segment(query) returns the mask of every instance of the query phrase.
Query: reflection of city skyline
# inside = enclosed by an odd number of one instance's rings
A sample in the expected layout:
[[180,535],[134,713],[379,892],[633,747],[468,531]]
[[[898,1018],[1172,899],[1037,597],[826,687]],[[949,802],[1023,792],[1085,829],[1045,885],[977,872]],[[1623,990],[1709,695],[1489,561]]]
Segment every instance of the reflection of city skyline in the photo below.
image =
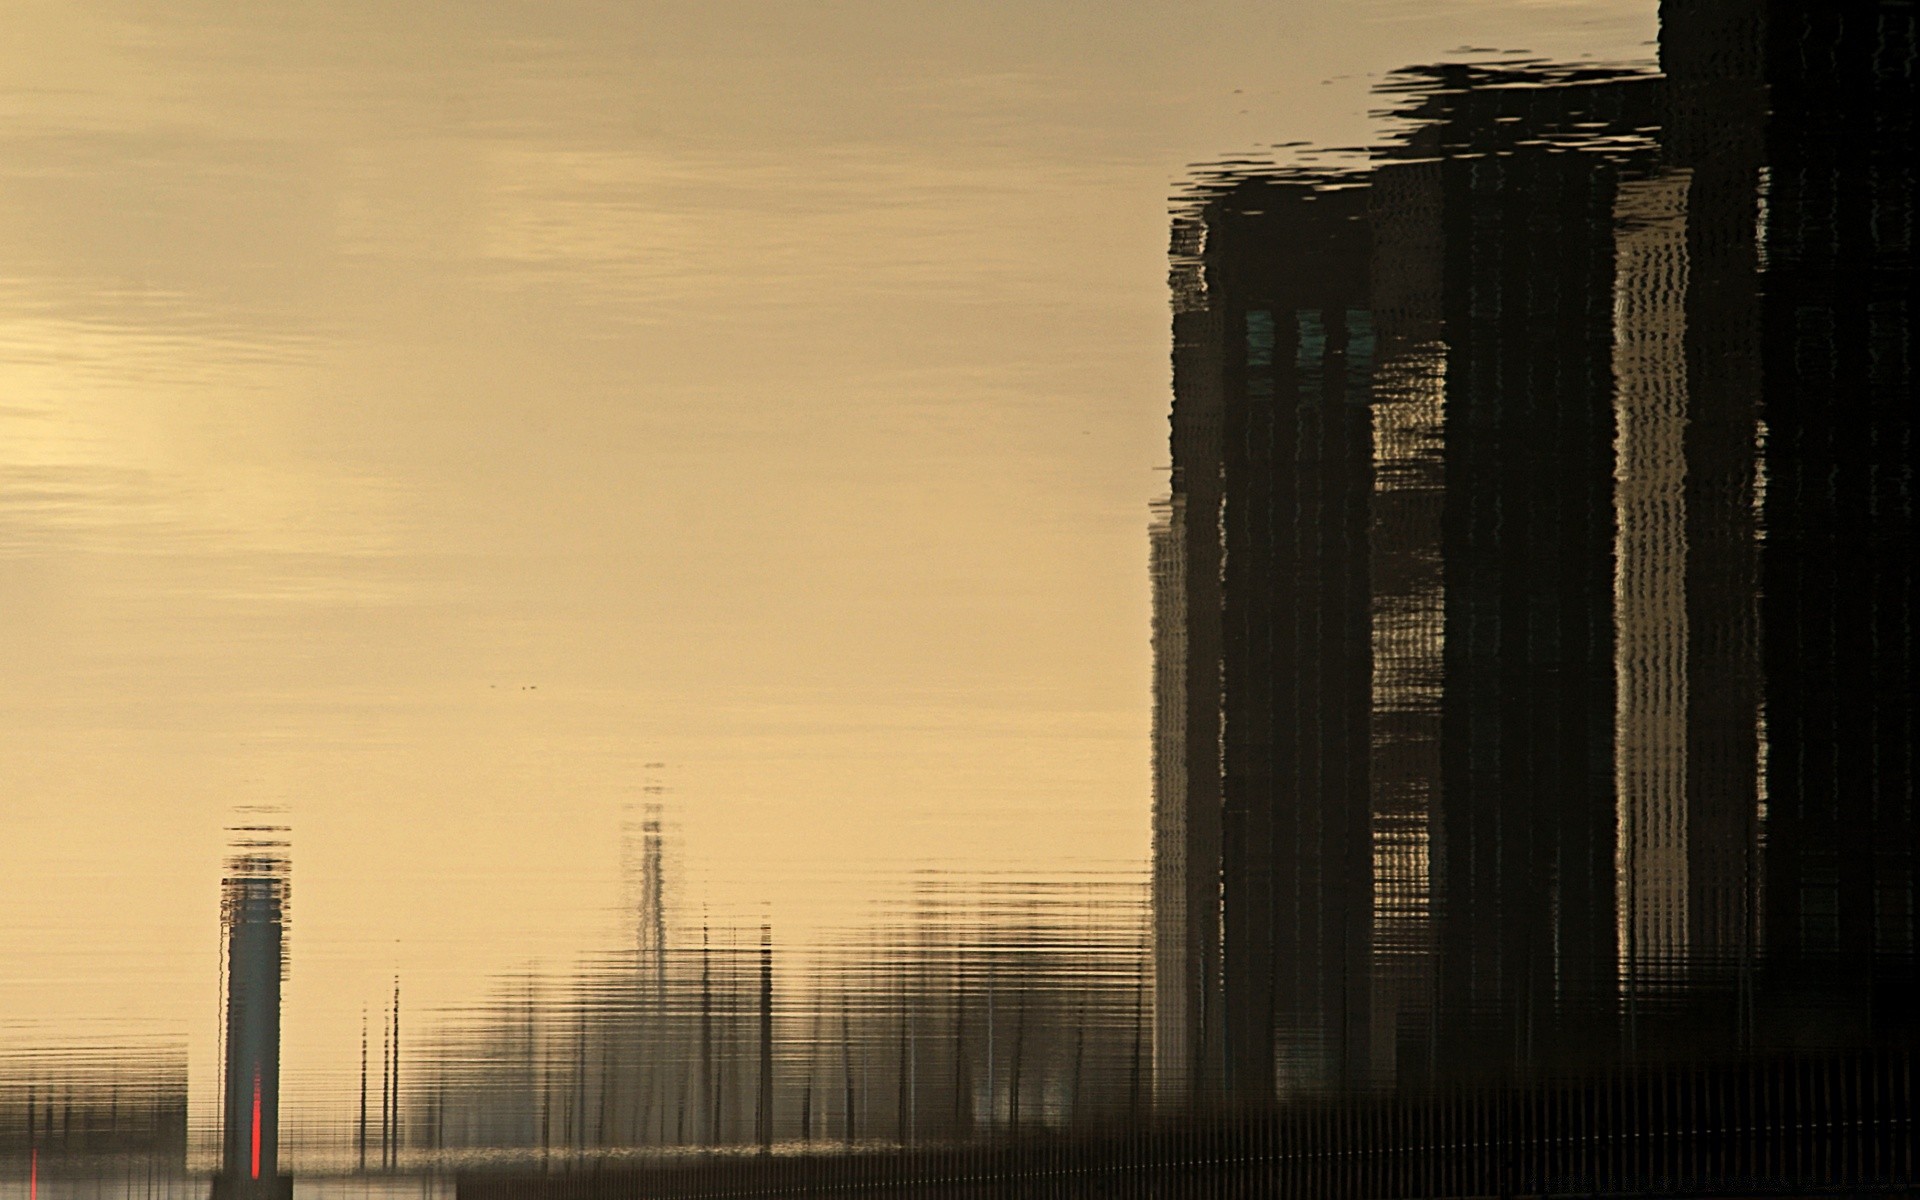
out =
[[709,1146],[780,1146],[783,1153],[853,1144],[905,1146],[1100,1124],[1148,1111],[1150,1032],[1141,951],[1140,888],[1126,884],[1027,885],[933,879],[912,907],[885,912],[867,931],[849,931],[800,948],[782,942],[776,930],[675,928],[692,936],[597,959],[570,975],[502,980],[494,1001],[445,1016],[414,1052],[406,1140],[420,1161],[534,1163]]
[[1149,1107],[1148,991],[1142,960],[1145,891],[1139,881],[1100,875],[1045,883],[924,871],[900,898],[876,900],[869,921],[794,944],[773,927],[718,923],[680,888],[669,806],[654,798],[629,823],[628,867],[632,944],[590,957],[568,972],[501,977],[488,1000],[456,1010],[416,1014],[397,1133],[392,1134],[404,1165],[528,1165],[726,1146],[779,1146],[784,1153],[857,1144],[907,1146],[1105,1122]]
[[240,810],[222,901],[222,1105],[211,1131],[220,1149],[211,1164],[189,1135],[185,1046],[131,1054],[97,1046],[19,1052],[16,1071],[0,1073],[0,1162],[17,1158],[61,1200],[109,1193],[131,1171],[171,1189],[203,1187],[209,1165],[230,1194],[277,1195],[280,1187],[326,1187],[328,1178],[523,1166],[769,1143],[788,1153],[839,1147],[930,1145],[1105,1125],[1150,1111],[1150,992],[1143,959],[1144,881],[1106,873],[1046,881],[921,871],[905,896],[875,899],[870,920],[790,946],[770,928],[716,922],[678,881],[671,809],[656,786],[629,824],[623,856],[629,945],[586,956],[570,968],[499,976],[486,999],[451,1008],[402,1008],[403,980],[373,1006],[359,1046],[358,1119],[332,1111],[287,1122],[279,1100],[280,997],[290,965],[291,834],[284,809]]
[[[399,971],[409,1009],[476,999],[492,972],[554,968],[612,938],[615,826],[649,759],[676,764],[690,888],[749,924],[767,892],[784,939],[842,924],[921,863],[1045,877],[1066,847],[1083,864],[1139,871],[1146,823],[1135,510],[1153,486],[1164,378],[1161,212],[1170,171],[1302,118],[1299,104],[1216,97],[1220,47],[1316,102],[1310,133],[1364,107],[1364,82],[1323,87],[1235,34],[1192,20],[1165,31],[1055,6],[1100,38],[1060,48],[1091,91],[1063,124],[1049,87],[999,87],[1052,61],[996,17],[905,70],[891,56],[916,18],[809,9],[798,44],[741,45],[717,11],[672,0],[672,37],[723,59],[693,74],[629,70],[661,49],[629,3],[506,4],[483,19],[428,5],[396,41],[371,7],[317,9],[300,38],[266,11],[219,3],[181,14],[127,8],[106,43],[80,11],[38,7],[0,88],[27,113],[1,169],[2,478],[6,595],[0,1011],[66,1035],[145,1017],[189,1040],[197,1153],[217,1141],[216,902],[225,808],[249,797],[287,802],[300,834],[303,913],[287,1001],[286,1120],[319,1126],[353,1109],[361,1008],[378,1011]],[[1514,43],[1632,54],[1653,20],[1630,11],[1596,30],[1537,12]],[[1186,43],[1150,98],[1134,68],[1093,48],[1115,34],[1156,53],[1169,33]],[[797,109],[779,96],[760,51],[799,71],[859,63]],[[888,147],[867,154],[836,120],[792,136],[771,129],[833,97]],[[1445,48],[1418,30],[1380,45],[1367,69]],[[1323,57],[1295,29],[1267,38],[1312,67]],[[156,125],[148,84],[173,97]]]
[[[1730,35],[1751,5],[1670,6],[1660,74],[1515,62],[1408,69],[1387,85],[1404,135],[1362,167],[1211,170],[1197,179],[1174,219],[1172,493],[1151,512],[1154,854],[1150,891],[1118,870],[1077,883],[929,872],[860,927],[791,938],[776,922],[711,916],[676,886],[666,808],[652,787],[624,851],[628,945],[498,983],[464,1007],[402,1006],[399,980],[362,1041],[359,1122],[317,1122],[288,1139],[288,1162],[317,1173],[485,1168],[529,1172],[711,1150],[897,1155],[934,1148],[1022,1146],[1228,1118],[1297,1136],[1310,1115],[1446,1113],[1461,1095],[1572,1111],[1642,1087],[1689,1103],[1791,1072],[1862,1095],[1909,1076],[1915,993],[1909,591],[1899,552],[1910,537],[1910,177],[1901,173],[1899,27],[1774,7],[1751,46]],[[237,858],[228,881],[223,1176],[276,1183],[278,1036],[286,864]],[[77,1082],[44,1075],[8,1110],[7,1146],[102,1162],[170,1143],[159,1116],[121,1119],[115,1083]],[[1884,1125],[1855,1122],[1833,1137],[1906,1137],[1912,1096],[1895,1088]],[[130,1093],[158,1093],[169,1068],[134,1065]],[[1662,1132],[1635,1115],[1595,1141]],[[365,1097],[379,1045],[377,1126]]]
[[1156,624],[1156,1064],[1162,1097],[1203,1107],[1601,1074],[1641,1063],[1906,1044],[1915,1006],[1908,584],[1890,549],[1909,538],[1911,271],[1897,62],[1912,26],[1813,10],[1728,3],[1668,6],[1659,75],[1520,62],[1408,69],[1387,84],[1402,133],[1369,164],[1322,171],[1230,168],[1199,179],[1174,228],[1173,490],[1152,523]]

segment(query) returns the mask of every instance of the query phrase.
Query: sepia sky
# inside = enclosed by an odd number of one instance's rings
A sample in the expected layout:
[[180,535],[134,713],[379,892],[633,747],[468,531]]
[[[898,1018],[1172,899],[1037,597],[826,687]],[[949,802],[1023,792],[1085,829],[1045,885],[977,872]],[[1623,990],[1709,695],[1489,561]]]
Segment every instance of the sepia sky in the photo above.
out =
[[1032,0],[933,4],[839,0],[0,1],[0,753],[0,1043],[97,1038],[130,1031],[191,1038],[197,1097],[212,1059],[221,832],[239,805],[278,805],[294,832],[294,917],[286,1031],[290,1118],[319,1109],[396,972],[418,1011],[473,1002],[493,975],[618,945],[622,815],[656,783],[678,838],[676,887],[715,920],[798,931],[857,921],[865,903],[917,868],[1044,878],[1144,866],[1148,819],[1146,502],[1162,489],[1168,395],[1167,198],[1192,163],[1370,138],[1368,84],[1388,69],[1473,47],[1615,62],[1651,56],[1653,0]]

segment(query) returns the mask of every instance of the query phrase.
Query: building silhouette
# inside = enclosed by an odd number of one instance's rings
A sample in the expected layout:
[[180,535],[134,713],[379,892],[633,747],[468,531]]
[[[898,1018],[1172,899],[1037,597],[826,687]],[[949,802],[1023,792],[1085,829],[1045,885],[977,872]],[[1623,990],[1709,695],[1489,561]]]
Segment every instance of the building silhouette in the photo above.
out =
[[[1184,1041],[1188,1076],[1202,1087],[1246,1099],[1343,1087],[1366,1070],[1371,868],[1366,762],[1370,690],[1366,531],[1370,469],[1368,418],[1375,336],[1367,303],[1369,253],[1364,190],[1339,177],[1237,179],[1202,196],[1195,219],[1206,238],[1186,266],[1190,281],[1176,320],[1173,511],[1181,514],[1182,577],[1165,585],[1185,595],[1187,670],[1160,672],[1160,686],[1184,691],[1187,736],[1186,902],[1204,910],[1217,892],[1218,917],[1188,915],[1185,938],[1161,957],[1185,956],[1213,974],[1189,996]],[[1181,890],[1157,876],[1163,895]]]
[[1768,109],[1755,208],[1760,291],[1759,355],[1764,436],[1759,601],[1765,739],[1761,1037],[1796,1046],[1912,1041],[1917,1017],[1913,924],[1916,841],[1913,800],[1913,365],[1916,288],[1912,254],[1915,15],[1911,6],[1886,3],[1829,6],[1769,4],[1757,29]]
[[[1638,131],[1654,122],[1652,81],[1632,78],[1570,79],[1450,69],[1437,74],[1404,153],[1430,161],[1425,208],[1437,223],[1434,294],[1441,337],[1439,558],[1443,573],[1439,629],[1438,774],[1429,804],[1429,893],[1433,924],[1431,1045],[1421,1055],[1440,1079],[1506,1078],[1612,1060],[1620,946],[1616,865],[1622,796],[1616,764],[1619,709],[1618,634],[1654,614],[1616,613],[1616,441],[1620,431],[1617,314],[1638,309],[1619,300],[1639,282],[1618,276],[1618,208],[1649,150]],[[1672,546],[1652,544],[1646,555],[1672,554]]]
[[1172,491],[1155,524],[1156,1089],[1166,1105],[1258,1107],[1300,1096],[1589,1076],[1639,1063],[1908,1043],[1914,1024],[1911,540],[1911,8],[1887,3],[1844,6],[1702,0],[1664,5],[1660,74],[1516,63],[1409,68],[1389,85],[1401,134],[1362,171],[1225,171],[1200,182],[1175,219]]
[[278,1171],[281,988],[286,965],[285,944],[290,878],[285,827],[261,825],[237,828],[223,886],[222,915],[226,946],[226,974],[221,1167],[212,1184],[215,1200],[284,1200],[292,1194],[292,1179]]

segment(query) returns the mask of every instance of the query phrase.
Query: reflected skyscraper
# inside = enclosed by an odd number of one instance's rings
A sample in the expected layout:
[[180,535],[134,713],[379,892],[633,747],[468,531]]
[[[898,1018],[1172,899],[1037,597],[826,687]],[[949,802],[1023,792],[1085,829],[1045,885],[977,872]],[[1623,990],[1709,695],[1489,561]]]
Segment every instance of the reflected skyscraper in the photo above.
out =
[[1243,1099],[1344,1088],[1366,1070],[1371,877],[1366,758],[1370,690],[1366,529],[1370,475],[1368,408],[1375,349],[1368,295],[1366,196],[1359,179],[1305,177],[1244,179],[1202,192],[1193,218],[1203,239],[1178,265],[1172,513],[1179,513],[1188,656],[1184,673],[1159,672],[1162,695],[1185,692],[1185,837],[1158,843],[1184,851],[1184,888],[1157,874],[1160,893],[1189,903],[1184,931],[1162,927],[1162,958],[1183,957],[1201,966],[1183,1020],[1191,1080]]
[[[1758,333],[1763,431],[1759,592],[1765,736],[1761,1036],[1781,1044],[1826,1045],[1913,1039],[1920,1021],[1920,997],[1915,994],[1914,893],[1917,827],[1914,820],[1913,376],[1916,286],[1912,253],[1915,14],[1911,5],[1769,5],[1756,30],[1768,112],[1753,206],[1761,298]],[[1673,70],[1696,70],[1696,61],[1675,60]]]
[[1607,1062],[1615,1056],[1620,778],[1615,768],[1620,707],[1616,471],[1619,278],[1617,207],[1649,168],[1647,132],[1656,118],[1652,80],[1448,68],[1432,74],[1403,153],[1422,177],[1403,191],[1430,220],[1427,305],[1440,333],[1438,556],[1442,574],[1439,606],[1437,768],[1427,808],[1431,946],[1431,1045],[1398,1047],[1445,1079],[1505,1078]]

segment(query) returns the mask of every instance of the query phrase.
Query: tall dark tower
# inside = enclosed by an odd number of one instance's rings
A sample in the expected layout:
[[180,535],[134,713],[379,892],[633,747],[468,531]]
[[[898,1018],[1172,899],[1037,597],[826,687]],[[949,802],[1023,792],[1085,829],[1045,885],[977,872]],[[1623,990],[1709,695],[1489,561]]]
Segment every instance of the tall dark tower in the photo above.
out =
[[[1437,622],[1437,726],[1422,734],[1436,752],[1425,769],[1432,940],[1432,1043],[1398,1048],[1403,1080],[1424,1060],[1440,1079],[1509,1079],[1611,1063],[1617,1051],[1619,936],[1620,727],[1663,730],[1674,718],[1620,690],[1622,630],[1662,628],[1664,592],[1623,606],[1619,568],[1646,560],[1654,576],[1665,545],[1618,540],[1646,523],[1636,501],[1622,523],[1619,441],[1624,396],[1651,410],[1668,400],[1663,342],[1629,364],[1621,350],[1655,338],[1635,282],[1638,262],[1665,253],[1667,192],[1638,186],[1653,169],[1656,80],[1460,66],[1412,73],[1426,98],[1403,154],[1381,168],[1379,206],[1395,206],[1393,250],[1432,256],[1429,270],[1392,262],[1391,331],[1403,343],[1423,322],[1438,339],[1437,522],[1423,537],[1441,566]],[[1649,232],[1624,249],[1616,228],[1624,205]],[[1678,788],[1666,785],[1657,798],[1672,809]],[[1669,761],[1656,747],[1644,754],[1653,768]]]
[[1762,1038],[1791,1046],[1911,1043],[1920,1031],[1916,990],[1914,772],[1913,369],[1917,304],[1913,251],[1915,10],[1889,0],[1833,4],[1777,2],[1767,4],[1759,42],[1769,106],[1755,228],[1761,282],[1760,353],[1765,441],[1759,612],[1763,631],[1765,775]]
[[214,1200],[290,1200],[293,1180],[278,1171],[278,1102],[281,1002],[290,880],[287,834],[285,826],[253,825],[236,828],[223,886],[222,919],[226,943],[226,982],[222,1164],[213,1184]]
[[1697,1012],[1681,1034],[1696,1051],[1704,1038],[1767,1050],[1909,1041],[1914,1033],[1916,828],[1912,809],[1912,377],[1915,275],[1911,255],[1914,10],[1904,3],[1820,4],[1805,0],[1663,0],[1661,58],[1670,93],[1662,149],[1691,179],[1687,208],[1687,515],[1689,623],[1690,987]]
[[1215,1095],[1255,1108],[1292,1095],[1347,1090],[1366,1072],[1372,891],[1368,765],[1370,673],[1367,525],[1372,478],[1369,404],[1374,354],[1365,191],[1359,178],[1264,175],[1229,181],[1201,196],[1184,289],[1176,278],[1172,496],[1160,545],[1161,594],[1186,621],[1179,640],[1161,630],[1161,648],[1185,654],[1184,679],[1161,672],[1162,700],[1178,695],[1186,712],[1157,714],[1168,725],[1183,725],[1186,772],[1178,799],[1185,827],[1156,829],[1159,899],[1185,901],[1179,920],[1161,922],[1159,959],[1182,964],[1191,981],[1184,995],[1162,987],[1159,1001],[1184,1029],[1160,1022],[1161,1046],[1178,1046],[1187,1064],[1161,1053],[1156,1070],[1175,1073],[1202,1104]]

